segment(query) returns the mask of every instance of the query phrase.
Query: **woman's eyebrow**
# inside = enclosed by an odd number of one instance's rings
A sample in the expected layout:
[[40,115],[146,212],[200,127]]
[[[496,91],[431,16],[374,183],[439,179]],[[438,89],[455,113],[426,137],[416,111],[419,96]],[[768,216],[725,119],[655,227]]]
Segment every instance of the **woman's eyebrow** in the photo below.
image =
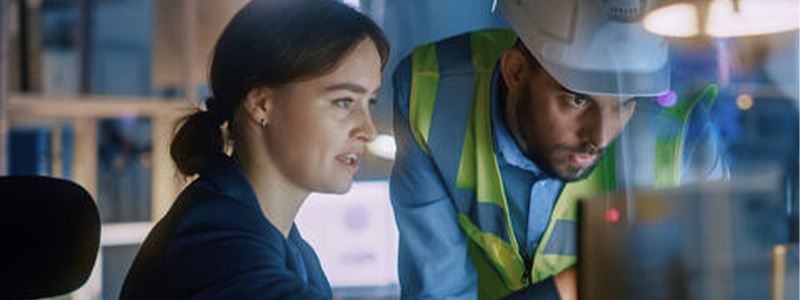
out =
[[338,83],[340,84],[336,84],[326,87],[325,90],[328,91],[345,90],[360,94],[364,94],[368,91],[367,88],[357,84],[351,83]]

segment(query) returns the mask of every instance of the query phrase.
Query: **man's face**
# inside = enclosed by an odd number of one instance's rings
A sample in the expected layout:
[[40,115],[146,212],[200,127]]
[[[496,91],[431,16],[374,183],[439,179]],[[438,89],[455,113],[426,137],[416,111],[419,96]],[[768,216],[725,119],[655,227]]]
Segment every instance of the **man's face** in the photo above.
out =
[[596,164],[608,145],[618,136],[633,114],[635,103],[632,98],[600,95],[584,95],[568,91],[557,82],[543,69],[525,71],[517,91],[509,90],[507,117],[513,119],[509,122],[516,139],[526,156],[533,160],[538,166],[551,175],[569,181],[578,180],[588,175]]

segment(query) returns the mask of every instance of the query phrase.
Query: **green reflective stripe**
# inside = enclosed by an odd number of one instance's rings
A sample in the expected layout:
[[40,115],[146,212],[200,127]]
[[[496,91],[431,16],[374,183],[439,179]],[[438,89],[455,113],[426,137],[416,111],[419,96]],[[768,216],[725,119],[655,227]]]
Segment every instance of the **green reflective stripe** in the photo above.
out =
[[491,29],[471,33],[470,40],[473,53],[479,53],[482,55],[473,55],[472,58],[473,65],[477,73],[488,73],[490,77],[494,70],[497,62],[504,51],[513,46],[516,40],[516,35],[512,30],[504,29]]
[[[654,186],[656,189],[676,186],[680,183],[680,164],[673,163],[680,160],[682,145],[682,138],[669,134],[659,134],[657,138],[655,150],[654,175]],[[659,130],[660,133],[665,130]]]
[[482,249],[476,244],[470,241],[468,244],[468,253],[470,256],[477,274],[479,284],[478,293],[478,299],[483,300],[493,300],[502,298],[508,296],[512,292],[506,285],[497,269],[494,267],[484,254]]
[[[471,33],[470,40],[473,67],[476,73],[473,91],[473,104],[464,140],[456,184],[457,188],[463,189],[474,190],[476,182],[483,182],[476,179],[476,172],[480,166],[476,168],[474,157],[482,157],[487,149],[494,161],[494,155],[491,132],[491,119],[489,114],[491,94],[490,96],[491,79],[495,66],[503,51],[514,44],[516,37],[513,31],[506,29],[490,29]],[[483,150],[476,150],[475,143],[475,135],[488,138],[489,143],[479,142],[479,145],[486,145]],[[475,110],[488,113],[479,115],[486,120],[481,120],[477,127],[479,131],[485,130],[486,132],[476,132],[475,115]],[[477,201],[485,201],[492,202],[500,206],[505,207],[496,197],[479,197]],[[484,189],[486,193],[497,191],[496,187],[490,190]],[[502,184],[498,182],[497,184],[502,191]],[[484,166],[489,166],[487,162]]]
[[[461,158],[459,162],[459,166],[456,181],[456,188],[466,190],[475,190],[477,172],[475,159],[476,155],[475,142],[472,134],[474,126],[474,122],[471,116],[468,121],[466,133],[464,137]],[[473,108],[471,108],[470,116],[472,114]],[[477,201],[481,201],[480,196]]]
[[[477,179],[476,195],[479,202],[489,202],[502,207],[508,217],[507,204],[493,145],[492,129],[490,111],[490,100],[491,80],[495,64],[504,50],[509,47],[508,42],[500,43],[503,37],[513,42],[513,33],[509,36],[507,30],[489,30],[476,32],[470,35],[470,41],[472,52],[481,54],[472,56],[473,66],[476,72],[473,87],[473,105],[470,113],[471,117],[467,128],[467,138],[471,135],[475,137],[469,139],[475,152],[476,164],[474,169],[477,175],[470,176]],[[517,249],[510,221],[507,216],[508,229],[513,246]],[[465,160],[462,155],[462,162],[469,164]],[[507,33],[503,36],[496,33]]]
[[488,95],[490,76],[485,76],[479,73],[476,76],[473,95],[474,99],[470,114],[475,116],[469,119],[467,134],[472,137],[469,141],[475,153],[473,157],[474,163],[476,197],[479,202],[488,202],[502,207],[503,211],[507,211],[506,199],[493,146],[493,141],[490,115],[488,112],[490,109],[490,103]]
[[544,250],[552,239],[551,237],[554,231],[555,225],[559,220],[577,221],[577,199],[587,196],[616,190],[615,145],[611,145],[590,175],[581,181],[573,182],[566,185],[557,200],[552,216],[543,236],[542,241],[537,248],[533,263],[531,276],[532,282],[537,282],[561,272],[577,262],[577,256],[573,255],[546,254]]
[[[494,299],[511,291],[523,288],[522,278],[525,271],[525,264],[518,250],[518,245],[514,235],[507,206],[506,197],[493,145],[492,128],[490,111],[491,91],[491,82],[495,65],[503,51],[513,44],[515,36],[510,30],[489,30],[470,34],[473,68],[475,72],[470,111],[470,115],[465,133],[456,181],[456,188],[475,191],[476,201],[495,205],[502,210],[505,223],[505,234],[510,238],[506,241],[493,232],[485,232],[473,224],[465,214],[459,215],[459,223],[469,238],[481,251],[472,253],[481,255],[472,257],[475,267],[492,266],[492,272],[479,272],[481,298]],[[502,280],[493,279],[490,274],[495,274]],[[497,281],[502,281],[503,286],[498,286]]]
[[522,279],[525,269],[524,261],[515,249],[510,248],[507,243],[492,233],[483,232],[472,223],[467,216],[463,214],[459,214],[458,221],[461,227],[472,242],[476,244],[482,250],[481,253],[488,258],[489,263],[497,270],[497,274],[501,277],[506,287],[512,290],[517,290],[523,287]]
[[682,121],[686,121],[686,120],[690,113],[697,103],[703,102],[707,105],[712,105],[718,95],[718,88],[716,84],[710,84],[700,92],[693,95],[692,99],[688,101],[678,101],[674,106],[662,109],[661,113],[664,113],[672,116]]
[[676,119],[680,121],[680,127],[676,128],[671,128],[668,126],[660,126],[657,134],[655,154],[655,177],[654,188],[663,188],[677,186],[680,182],[680,165],[683,141],[686,122],[691,112],[698,103],[702,102],[708,106],[712,105],[717,96],[718,90],[716,84],[711,84],[701,92],[697,94],[689,101],[681,101],[673,107],[667,108],[662,110],[657,117],[657,122],[668,122],[669,119]]
[[436,54],[436,48],[435,44],[430,44],[418,47],[413,50],[412,59],[412,80],[410,93],[409,118],[413,135],[424,152],[429,155],[428,143],[433,110],[438,86],[439,76],[438,64]]

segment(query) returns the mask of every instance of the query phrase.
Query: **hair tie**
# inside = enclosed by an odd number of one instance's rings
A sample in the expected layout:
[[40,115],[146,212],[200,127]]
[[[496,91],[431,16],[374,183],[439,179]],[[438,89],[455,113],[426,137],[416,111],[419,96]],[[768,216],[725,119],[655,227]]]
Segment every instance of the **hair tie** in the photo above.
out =
[[215,125],[220,125],[225,122],[228,118],[229,113],[224,109],[224,106],[221,106],[222,104],[217,98],[213,97],[207,97],[205,101],[206,107],[206,112],[211,119]]

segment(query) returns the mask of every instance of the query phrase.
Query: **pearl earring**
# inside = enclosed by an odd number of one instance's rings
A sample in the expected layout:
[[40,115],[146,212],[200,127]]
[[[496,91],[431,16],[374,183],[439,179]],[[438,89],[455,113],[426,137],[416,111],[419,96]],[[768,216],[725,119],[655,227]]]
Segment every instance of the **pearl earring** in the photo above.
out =
[[266,118],[262,118],[260,121],[260,126],[261,128],[265,128],[267,123],[267,122]]

